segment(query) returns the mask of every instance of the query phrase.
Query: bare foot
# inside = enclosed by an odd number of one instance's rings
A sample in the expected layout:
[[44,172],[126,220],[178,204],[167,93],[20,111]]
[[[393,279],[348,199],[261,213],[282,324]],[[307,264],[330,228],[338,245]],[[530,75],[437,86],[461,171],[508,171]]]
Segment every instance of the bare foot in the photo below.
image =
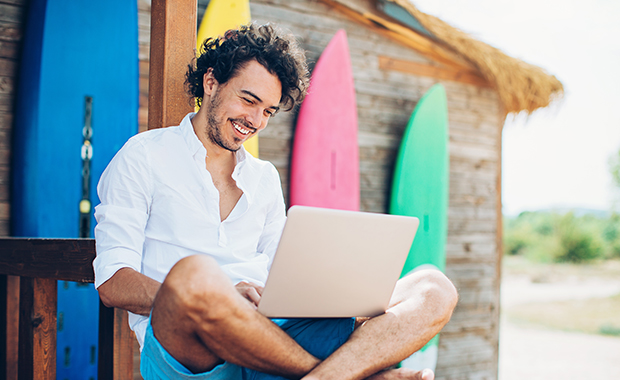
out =
[[382,371],[366,379],[369,380],[434,380],[434,373],[430,369],[426,369],[422,371],[416,371],[411,369],[405,368],[399,368],[397,369],[393,369]]

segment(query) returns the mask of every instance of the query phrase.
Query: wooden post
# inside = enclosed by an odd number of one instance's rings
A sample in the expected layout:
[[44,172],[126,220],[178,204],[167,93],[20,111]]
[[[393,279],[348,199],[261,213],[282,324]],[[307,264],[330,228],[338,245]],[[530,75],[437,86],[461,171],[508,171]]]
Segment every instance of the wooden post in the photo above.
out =
[[133,377],[133,337],[128,325],[128,316],[126,311],[118,309],[108,308],[100,302],[99,333],[99,355],[98,378],[119,380],[130,379]]
[[0,275],[0,378],[7,378],[7,333],[8,329],[7,320],[7,302],[8,298],[7,294],[8,286],[7,275]]
[[0,324],[3,328],[0,340],[1,347],[0,362],[0,378],[4,378],[8,380],[17,380],[18,348],[19,320],[19,300],[20,288],[19,290],[20,277],[4,275],[0,275],[0,286],[4,287],[7,291],[1,291],[0,296],[3,299],[0,302]]
[[[496,213],[497,217],[496,232],[496,249],[497,253],[496,270],[496,277],[494,286],[495,296],[494,295],[496,308],[492,312],[493,322],[495,326],[493,333],[495,339],[494,356],[494,362],[496,366],[496,376],[498,376],[499,370],[499,350],[500,332],[501,294],[502,264],[504,251],[503,248],[503,223],[502,200],[502,140],[503,124],[497,135],[497,165],[496,188]],[[505,123],[507,114],[504,107],[500,107],[498,119],[501,123]]]
[[22,277],[20,283],[20,296],[21,300],[19,330],[19,360],[18,379],[23,380],[37,379],[44,380],[56,380],[56,347],[57,313],[57,281],[53,279],[41,278]]
[[160,128],[179,124],[183,117],[194,108],[184,90],[185,73],[188,65],[195,56],[197,17],[197,0],[153,0],[151,7],[151,36],[149,82],[148,129]]
[[19,327],[19,313],[20,281],[20,276],[7,276],[7,313],[6,320],[7,332],[6,337],[7,341],[6,352],[6,380],[17,380],[18,374],[18,349]]

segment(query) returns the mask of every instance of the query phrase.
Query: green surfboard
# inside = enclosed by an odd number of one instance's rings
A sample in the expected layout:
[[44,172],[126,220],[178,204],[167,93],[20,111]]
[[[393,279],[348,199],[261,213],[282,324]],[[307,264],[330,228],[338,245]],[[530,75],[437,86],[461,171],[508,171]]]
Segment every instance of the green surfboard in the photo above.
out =
[[[445,266],[445,248],[447,233],[447,222],[449,187],[448,117],[446,93],[442,85],[437,83],[421,99],[414,110],[405,131],[396,161],[389,213],[397,215],[414,216],[420,218],[420,224],[402,272],[401,277],[414,270],[428,266],[433,266],[444,272]],[[401,366],[419,370],[427,368],[436,369],[439,336],[435,336],[426,346],[402,362]]]

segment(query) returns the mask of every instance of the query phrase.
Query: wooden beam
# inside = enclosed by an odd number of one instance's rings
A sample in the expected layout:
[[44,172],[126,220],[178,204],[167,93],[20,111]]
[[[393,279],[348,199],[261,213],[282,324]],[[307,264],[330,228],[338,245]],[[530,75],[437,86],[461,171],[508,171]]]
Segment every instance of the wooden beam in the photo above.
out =
[[107,307],[100,302],[99,325],[99,355],[98,378],[120,380],[129,379],[133,377],[133,345],[134,337],[128,325],[128,316],[126,310],[115,309]]
[[18,372],[18,350],[19,328],[20,281],[20,277],[16,276],[7,276],[7,310],[6,325],[7,333],[6,337],[7,341],[6,352],[6,380],[17,380]]
[[0,328],[2,328],[0,335],[0,377],[9,380],[17,380],[18,351],[19,317],[19,295],[20,291],[19,286],[20,278],[15,276],[0,275],[0,309]]
[[[14,301],[9,304],[14,305],[19,302],[19,356],[18,379],[55,379],[56,351],[56,332],[57,280],[87,282],[94,282],[92,262],[95,257],[95,244],[93,239],[36,239],[0,238],[0,281],[7,274],[27,277],[8,276],[8,280],[17,279],[20,287],[19,301]],[[99,379],[128,379],[133,377],[133,343],[135,338],[128,325],[126,311],[108,308],[100,303],[99,338]],[[3,326],[15,325],[7,323]]]
[[490,83],[473,71],[465,69],[458,69],[446,67],[433,66],[416,62],[401,60],[389,57],[379,56],[379,68],[383,70],[392,70],[420,76],[426,76],[442,80],[453,81],[483,87],[491,87]]
[[8,330],[7,317],[8,285],[8,280],[6,275],[0,275],[0,378],[7,378],[7,344],[8,340],[7,335]]
[[0,238],[0,274],[29,277],[46,278],[58,280],[93,283],[94,277],[92,262],[95,257],[95,239],[41,239],[19,238]]
[[197,17],[197,0],[153,0],[151,7],[151,35],[149,83],[148,129],[160,128],[172,125],[178,125],[184,116],[194,108],[184,90],[185,71],[195,56]]
[[20,300],[21,298],[19,329],[19,356],[18,379],[23,380],[37,379],[44,380],[56,380],[56,345],[57,313],[57,281],[52,279],[22,277],[20,283]]

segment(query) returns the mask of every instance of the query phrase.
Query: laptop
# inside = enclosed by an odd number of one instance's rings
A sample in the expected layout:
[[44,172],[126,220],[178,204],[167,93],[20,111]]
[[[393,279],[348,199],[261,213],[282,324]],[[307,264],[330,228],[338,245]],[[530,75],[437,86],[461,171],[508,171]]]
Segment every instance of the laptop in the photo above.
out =
[[397,280],[400,275],[419,224],[418,218],[383,214],[347,211],[300,206],[292,206],[288,212],[288,217],[257,310],[267,317],[288,318],[371,317],[385,313]]

